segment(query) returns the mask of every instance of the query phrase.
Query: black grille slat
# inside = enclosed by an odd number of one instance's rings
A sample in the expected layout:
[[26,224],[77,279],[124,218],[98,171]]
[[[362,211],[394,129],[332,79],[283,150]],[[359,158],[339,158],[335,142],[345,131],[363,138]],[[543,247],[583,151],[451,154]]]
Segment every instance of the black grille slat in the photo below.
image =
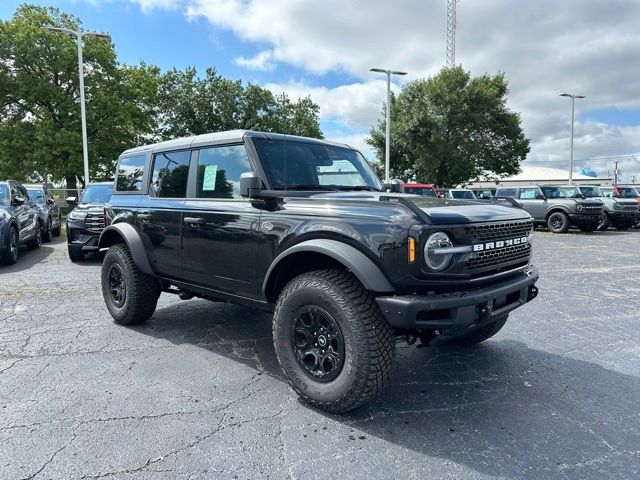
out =
[[98,233],[105,229],[105,217],[104,212],[88,212],[85,218],[85,228],[90,231]]
[[475,253],[466,264],[467,271],[473,272],[490,268],[498,268],[504,265],[524,262],[528,262],[531,252],[531,247],[528,243],[519,245],[501,248],[498,249]]
[[477,225],[465,227],[465,234],[472,244],[486,242],[505,240],[516,238],[528,237],[531,233],[533,228],[533,220],[526,220],[524,221],[491,224]]

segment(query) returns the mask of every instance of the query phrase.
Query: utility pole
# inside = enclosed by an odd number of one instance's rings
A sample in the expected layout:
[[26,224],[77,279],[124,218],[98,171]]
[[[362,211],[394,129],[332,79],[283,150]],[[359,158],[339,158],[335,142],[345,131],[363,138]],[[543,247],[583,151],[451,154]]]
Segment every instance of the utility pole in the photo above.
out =
[[89,174],[88,147],[86,123],[85,98],[84,85],[82,39],[85,36],[89,36],[99,38],[111,39],[110,35],[106,33],[102,33],[88,32],[80,30],[74,30],[65,28],[51,27],[45,27],[50,31],[69,34],[75,36],[77,44],[79,81],[81,118],[81,123],[83,150],[84,178],[84,187],[86,188],[90,180]]
[[571,130],[570,153],[569,183],[570,185],[573,184],[573,174],[574,162],[573,156],[574,132],[574,121],[575,103],[575,99],[579,99],[586,98],[585,96],[565,93],[559,95],[565,97],[570,97],[572,101],[571,116]]
[[618,164],[623,162],[619,161],[614,161],[614,173],[613,171],[614,179],[614,185],[617,185],[619,182],[619,176],[621,172],[618,169]]
[[381,73],[385,73],[387,77],[387,90],[386,113],[386,130],[385,153],[385,183],[390,183],[390,145],[391,141],[390,130],[391,119],[390,94],[391,93],[390,86],[391,75],[400,75],[402,76],[407,74],[407,72],[397,71],[393,71],[389,69],[371,68],[369,71]]
[[451,68],[455,66],[455,39],[457,23],[456,18],[456,5],[459,0],[447,0],[447,33],[446,56],[446,67]]

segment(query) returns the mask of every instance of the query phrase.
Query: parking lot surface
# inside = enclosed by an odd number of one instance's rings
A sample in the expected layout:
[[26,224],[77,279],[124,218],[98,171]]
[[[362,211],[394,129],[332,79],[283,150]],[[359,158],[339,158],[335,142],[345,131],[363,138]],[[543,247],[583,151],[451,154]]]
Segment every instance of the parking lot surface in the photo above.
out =
[[536,232],[534,262],[540,269],[540,297],[515,312],[501,333],[475,348],[416,348],[400,344],[392,380],[378,401],[339,417],[314,410],[300,403],[281,376],[271,343],[271,316],[238,306],[161,295],[156,314],[147,324],[131,328],[114,325],[104,306],[100,291],[100,265],[96,258],[72,265],[61,241],[22,255],[16,266],[0,268],[0,478],[165,479],[217,478],[242,479],[499,478],[623,479],[640,478],[640,277],[640,231],[556,235]]

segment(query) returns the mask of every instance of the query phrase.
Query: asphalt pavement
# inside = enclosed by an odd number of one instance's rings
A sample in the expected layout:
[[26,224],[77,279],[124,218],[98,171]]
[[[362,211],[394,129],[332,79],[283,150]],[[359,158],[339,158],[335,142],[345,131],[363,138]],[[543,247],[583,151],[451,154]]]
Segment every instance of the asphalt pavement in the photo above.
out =
[[330,415],[304,406],[284,381],[272,348],[270,315],[238,306],[162,295],[155,315],[146,325],[129,328],[114,324],[102,301],[97,259],[71,264],[61,239],[31,253],[24,252],[16,266],[0,267],[0,479],[311,479],[484,479],[491,478],[640,479],[640,231],[555,235],[545,232],[536,232],[534,262],[540,268],[539,297],[515,312],[498,336],[474,348],[417,348],[399,344],[393,378],[379,399],[347,415]]

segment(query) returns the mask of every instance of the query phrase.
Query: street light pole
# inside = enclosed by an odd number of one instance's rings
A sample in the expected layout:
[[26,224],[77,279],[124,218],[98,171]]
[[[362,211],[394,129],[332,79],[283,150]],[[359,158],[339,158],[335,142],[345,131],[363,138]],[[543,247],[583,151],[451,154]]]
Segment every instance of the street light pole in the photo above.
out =
[[390,96],[391,92],[390,88],[391,82],[391,75],[406,75],[408,72],[394,71],[387,69],[371,68],[370,71],[374,72],[385,73],[387,77],[387,90],[386,113],[386,130],[385,153],[385,183],[390,182],[390,148],[391,138],[390,129],[391,119]]
[[573,173],[574,163],[573,159],[574,141],[574,123],[575,103],[575,99],[587,98],[585,96],[565,93],[559,95],[561,96],[570,97],[572,102],[571,115],[571,129],[570,152],[570,158],[569,181],[569,185],[573,184]]
[[88,149],[86,122],[85,99],[84,85],[83,62],[82,39],[85,36],[91,36],[101,38],[111,39],[110,35],[103,33],[98,33],[54,27],[47,27],[48,30],[72,35],[76,36],[77,46],[79,82],[80,96],[81,124],[83,151],[84,179],[84,183],[85,189],[88,184],[90,179],[89,174]]

